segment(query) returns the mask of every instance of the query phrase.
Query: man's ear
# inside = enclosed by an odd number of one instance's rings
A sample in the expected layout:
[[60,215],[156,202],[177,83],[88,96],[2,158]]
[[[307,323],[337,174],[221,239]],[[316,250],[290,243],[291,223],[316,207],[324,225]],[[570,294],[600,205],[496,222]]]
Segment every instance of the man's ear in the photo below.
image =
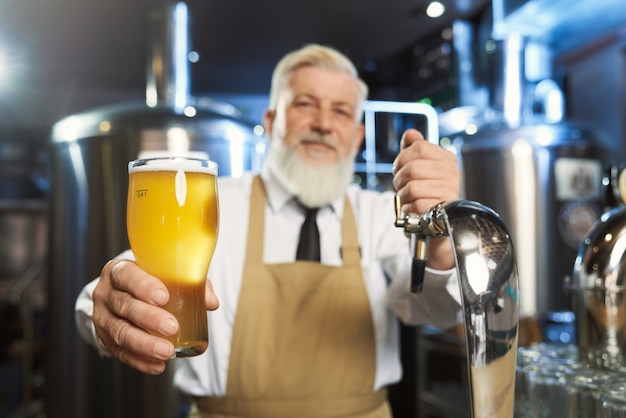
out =
[[267,134],[267,138],[270,139],[272,136],[272,131],[273,125],[276,115],[276,111],[274,110],[269,109],[265,111],[263,119],[263,125],[265,130]]

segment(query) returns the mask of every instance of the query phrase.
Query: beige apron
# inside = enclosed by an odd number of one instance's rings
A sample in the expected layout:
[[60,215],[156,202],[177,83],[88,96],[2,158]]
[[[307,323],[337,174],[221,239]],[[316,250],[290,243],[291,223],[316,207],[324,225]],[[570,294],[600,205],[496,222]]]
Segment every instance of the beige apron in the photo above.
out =
[[315,417],[390,418],[391,414],[386,399],[386,391],[372,392],[376,362],[375,343],[371,311],[362,273],[355,219],[347,197],[342,224],[344,265],[335,267],[307,261],[267,265],[263,263],[264,217],[266,195],[261,181],[257,175],[252,186],[249,234],[242,286],[233,330],[226,396],[197,398],[191,416],[206,418]]

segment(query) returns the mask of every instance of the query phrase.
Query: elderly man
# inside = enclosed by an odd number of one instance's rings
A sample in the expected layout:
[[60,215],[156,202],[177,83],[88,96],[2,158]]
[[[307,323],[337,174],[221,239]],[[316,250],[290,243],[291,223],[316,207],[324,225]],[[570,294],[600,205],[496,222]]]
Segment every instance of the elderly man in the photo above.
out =
[[[270,139],[270,152],[260,175],[219,179],[220,225],[218,243],[208,275],[206,300],[210,335],[209,349],[200,356],[176,360],[175,385],[193,397],[192,417],[391,417],[384,387],[400,380],[402,372],[399,356],[398,319],[407,324],[431,324],[444,327],[457,323],[460,306],[455,297],[458,290],[451,247],[447,239],[432,239],[423,293],[410,293],[411,256],[407,237],[393,225],[393,194],[364,190],[350,183],[354,172],[354,160],[365,134],[361,120],[367,89],[349,59],[332,48],[310,44],[285,56],[275,68],[264,124]],[[175,351],[171,343],[159,336],[175,335],[179,326],[173,316],[160,307],[169,299],[164,283],[137,268],[129,251],[106,264],[100,277],[87,285],[77,300],[77,322],[82,335],[98,349],[147,374],[160,374]],[[426,141],[416,130],[408,130],[401,139],[401,150],[394,163],[393,182],[405,210],[421,213],[439,202],[458,199],[460,176],[455,155]],[[300,260],[297,253],[299,229],[307,217],[318,226],[321,245],[316,260]]]

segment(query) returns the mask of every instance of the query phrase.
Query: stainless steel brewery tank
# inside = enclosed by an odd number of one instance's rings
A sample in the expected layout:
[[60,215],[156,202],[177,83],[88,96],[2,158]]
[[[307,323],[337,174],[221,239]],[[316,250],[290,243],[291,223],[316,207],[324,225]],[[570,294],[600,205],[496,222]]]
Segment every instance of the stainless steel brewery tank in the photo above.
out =
[[[495,210],[508,226],[516,249],[520,283],[520,316],[540,318],[550,311],[569,310],[569,304],[563,288],[564,278],[570,274],[578,247],[595,220],[604,212],[604,192],[602,182],[604,166],[611,158],[610,142],[598,128],[582,122],[565,120],[564,98],[557,83],[548,78],[531,81],[527,76],[528,65],[540,63],[546,65],[539,48],[530,48],[530,41],[514,32],[502,38],[490,39],[484,43],[485,58],[488,65],[488,78],[489,105],[475,114],[468,114],[467,109],[459,108],[456,113],[467,116],[469,121],[462,130],[458,130],[453,142],[463,173],[463,198],[480,202]],[[457,122],[462,118],[452,112],[447,116],[450,122]]]
[[[253,133],[254,125],[211,107],[195,108],[196,114],[192,117],[178,114],[169,106],[148,107],[137,103],[117,105],[67,117],[54,126],[52,142],[52,199],[50,265],[51,285],[49,290],[50,310],[53,316],[50,333],[58,343],[51,346],[49,361],[53,382],[64,382],[63,386],[53,390],[61,392],[49,399],[51,411],[62,411],[52,417],[86,417],[111,416],[120,417],[143,416],[158,417],[163,415],[163,400],[169,398],[172,391],[168,376],[153,379],[118,370],[114,376],[109,372],[123,366],[97,357],[94,349],[88,346],[76,335],[73,308],[76,297],[86,282],[98,276],[105,262],[128,247],[125,218],[127,179],[127,162],[146,152],[163,151],[173,153],[203,152],[218,162],[221,175],[237,174],[237,170],[257,170],[264,154],[265,140]],[[98,393],[111,399],[99,405],[96,397]],[[154,405],[155,411],[141,410],[148,405]],[[114,402],[114,393],[125,398]],[[120,381],[122,372],[126,376]]]
[[188,154],[207,155],[218,163],[220,175],[238,176],[242,171],[258,171],[265,156],[267,140],[255,131],[256,125],[246,119],[232,106],[207,99],[191,98],[188,93],[187,42],[187,7],[182,3],[174,3],[158,10],[156,43],[149,63],[148,78],[146,101],[115,104],[68,116],[54,124],[52,135],[51,163],[50,274],[49,298],[50,308],[48,367],[48,416],[52,418],[118,418],[133,417],[172,418],[181,402],[172,385],[172,364],[162,376],[145,376],[116,361],[101,357],[78,336],[75,325],[74,307],[77,295],[86,283],[99,275],[106,261],[128,248],[125,217],[128,161],[149,153]]
[[564,122],[552,124],[541,122],[526,123],[514,128],[501,124],[486,124],[473,135],[464,134],[457,137],[455,143],[464,175],[463,194],[465,198],[478,201],[496,210],[509,227],[517,253],[520,282],[520,316],[537,316],[553,310],[569,310],[569,303],[563,288],[564,278],[570,274],[578,247],[591,227],[604,210],[602,181],[604,162],[608,161],[610,149],[606,138],[595,129],[582,123]]

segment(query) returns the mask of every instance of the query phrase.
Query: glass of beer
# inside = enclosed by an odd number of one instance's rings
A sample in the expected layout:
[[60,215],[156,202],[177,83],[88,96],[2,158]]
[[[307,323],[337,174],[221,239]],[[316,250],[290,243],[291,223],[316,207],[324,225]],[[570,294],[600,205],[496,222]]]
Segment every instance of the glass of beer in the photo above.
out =
[[187,357],[202,354],[208,346],[207,312],[205,302],[205,287],[208,270],[215,248],[218,229],[217,164],[211,160],[181,157],[144,158],[129,162],[129,181],[127,207],[127,229],[130,245],[139,267],[162,280],[169,290],[170,298],[164,308],[178,318],[179,332],[171,337],[165,337],[175,345],[175,357]]

